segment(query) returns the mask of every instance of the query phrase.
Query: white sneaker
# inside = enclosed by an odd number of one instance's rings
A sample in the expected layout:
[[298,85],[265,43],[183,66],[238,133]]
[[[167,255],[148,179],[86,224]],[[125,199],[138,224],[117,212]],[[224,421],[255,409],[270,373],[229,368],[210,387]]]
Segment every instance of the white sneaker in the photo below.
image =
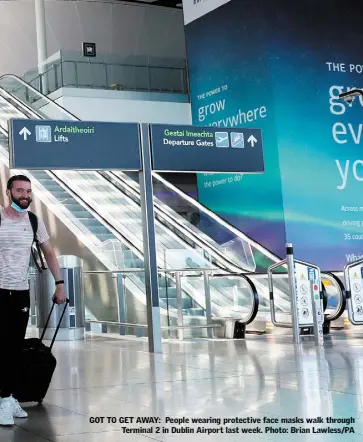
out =
[[12,414],[14,418],[26,418],[28,417],[28,413],[24,410],[21,407],[19,403],[16,399],[11,396],[11,397],[3,399],[3,401],[7,401],[10,403]]
[[2,400],[0,404],[0,425],[4,426],[6,425],[7,426],[14,425],[14,420],[13,416],[12,407],[10,401],[6,401]]

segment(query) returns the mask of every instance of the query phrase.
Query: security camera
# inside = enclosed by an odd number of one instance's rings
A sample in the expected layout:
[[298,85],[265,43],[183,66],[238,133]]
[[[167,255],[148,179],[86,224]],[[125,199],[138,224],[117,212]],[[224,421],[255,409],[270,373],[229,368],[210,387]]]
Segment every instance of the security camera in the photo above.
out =
[[363,91],[359,89],[353,89],[349,91],[339,94],[339,98],[343,99],[351,108],[357,96],[363,96]]

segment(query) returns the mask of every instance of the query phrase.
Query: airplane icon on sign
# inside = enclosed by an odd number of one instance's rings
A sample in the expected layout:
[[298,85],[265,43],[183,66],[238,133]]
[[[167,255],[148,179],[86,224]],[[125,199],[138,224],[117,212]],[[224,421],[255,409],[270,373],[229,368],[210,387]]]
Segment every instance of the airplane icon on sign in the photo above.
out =
[[216,147],[230,147],[229,140],[229,136],[228,132],[217,132],[215,133]]

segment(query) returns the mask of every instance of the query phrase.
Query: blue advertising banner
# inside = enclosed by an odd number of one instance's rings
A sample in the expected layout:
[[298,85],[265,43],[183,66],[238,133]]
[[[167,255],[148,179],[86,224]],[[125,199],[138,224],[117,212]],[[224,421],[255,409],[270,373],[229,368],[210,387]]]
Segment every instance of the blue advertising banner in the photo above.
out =
[[173,171],[184,172],[215,172],[238,173],[264,173],[263,147],[261,129],[241,128],[236,130],[207,127],[189,126],[159,125],[152,124],[151,129],[151,141],[153,170],[167,172]]
[[209,178],[198,174],[198,191],[200,202],[276,254],[283,256],[285,242],[293,242],[296,258],[318,264],[323,270],[340,270],[348,263],[363,256],[363,217],[362,188],[363,174],[362,139],[363,97],[358,98],[352,108],[339,98],[339,94],[355,87],[363,87],[363,61],[361,53],[363,38],[361,14],[355,13],[355,4],[340,0],[304,0],[297,2],[278,0],[271,2],[264,0],[213,0],[206,2],[190,2],[184,1],[187,47],[193,117],[194,124],[209,125],[220,128],[259,127],[263,130],[265,173],[259,176],[249,175],[238,181],[230,183],[224,181],[224,175],[214,177],[224,185],[210,187],[205,185]]
[[135,123],[110,123],[98,122],[13,119],[9,121],[9,135],[10,167],[18,169],[43,169],[108,170],[125,170],[136,171],[141,170],[140,143],[139,125]]

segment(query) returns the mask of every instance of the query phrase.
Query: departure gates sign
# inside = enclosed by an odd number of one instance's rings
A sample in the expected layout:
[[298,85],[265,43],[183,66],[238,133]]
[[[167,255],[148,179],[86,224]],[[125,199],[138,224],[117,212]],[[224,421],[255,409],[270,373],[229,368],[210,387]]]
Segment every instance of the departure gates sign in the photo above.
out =
[[9,122],[10,167],[18,169],[51,169],[106,170],[125,170],[136,171],[141,170],[140,140],[139,127],[138,123],[110,123],[96,122],[14,119]]
[[9,125],[10,167],[16,169],[73,170],[119,170],[140,171],[142,167],[141,160],[141,149],[151,149],[152,169],[159,172],[264,173],[264,164],[261,129],[240,128],[232,129],[193,126],[149,125],[150,147],[146,139],[141,147],[140,125],[136,123],[118,123],[96,122],[11,119]]
[[264,162],[261,130],[255,129],[237,128],[233,129],[191,126],[151,125],[151,140],[153,169],[166,172],[205,172],[260,173],[264,172]]

